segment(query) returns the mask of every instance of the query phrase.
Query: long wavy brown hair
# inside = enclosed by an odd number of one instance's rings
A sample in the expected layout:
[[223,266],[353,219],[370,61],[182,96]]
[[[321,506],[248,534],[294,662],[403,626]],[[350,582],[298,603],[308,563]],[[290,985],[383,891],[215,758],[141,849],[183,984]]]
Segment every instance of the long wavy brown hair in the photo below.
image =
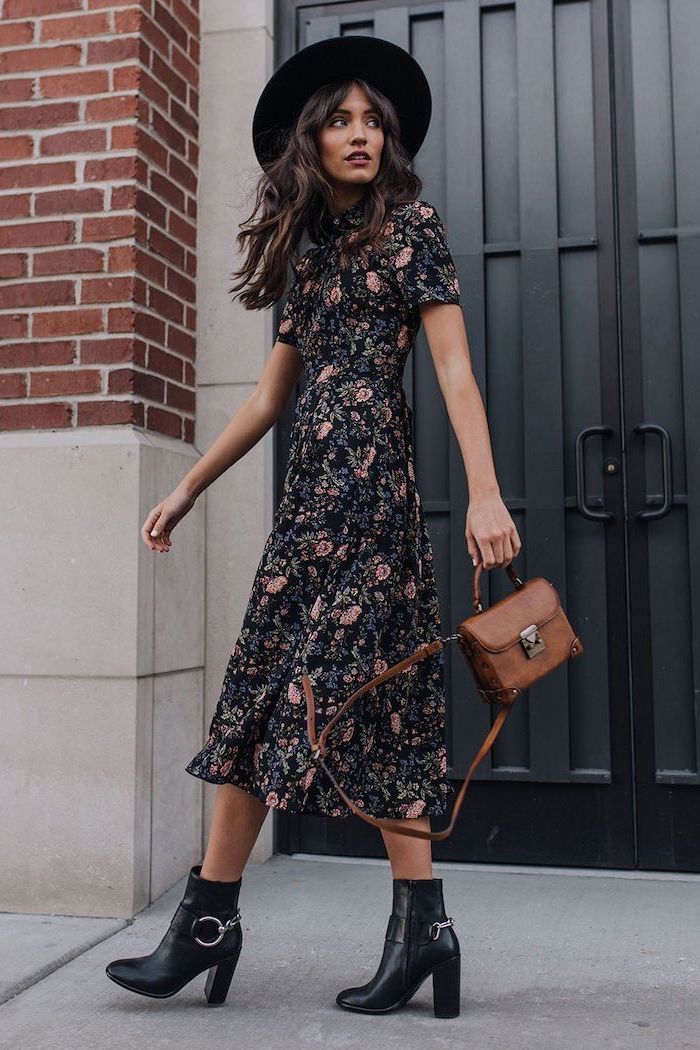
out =
[[341,237],[341,262],[346,265],[350,254],[364,251],[366,244],[381,250],[381,231],[388,212],[397,205],[418,199],[422,190],[422,182],[401,142],[398,113],[390,100],[365,80],[355,78],[323,85],[307,99],[294,125],[282,133],[276,159],[265,168],[256,185],[254,207],[236,237],[238,248],[246,255],[243,265],[231,275],[242,279],[229,290],[240,300],[246,309],[264,309],[274,304],[286,291],[288,263],[295,258],[297,246],[306,230],[314,243],[318,243],[332,215],[333,190],[323,170],[316,142],[316,134],[343,100],[354,83],[360,87],[380,114],[384,138],[379,170],[367,187],[364,223]]

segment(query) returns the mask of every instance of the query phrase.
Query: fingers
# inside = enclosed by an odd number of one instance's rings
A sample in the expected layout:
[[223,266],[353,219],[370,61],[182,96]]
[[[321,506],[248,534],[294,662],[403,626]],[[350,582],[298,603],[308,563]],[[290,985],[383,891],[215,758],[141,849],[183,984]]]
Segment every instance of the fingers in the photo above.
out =
[[494,567],[506,567],[518,555],[521,549],[521,544],[517,531],[513,525],[512,530],[498,536],[485,537],[479,540],[472,534],[468,534],[467,543],[474,567],[481,561],[483,570],[488,570]]
[[141,530],[141,536],[146,545],[152,550],[156,550],[160,552],[165,552],[169,549],[171,545],[169,530],[166,526],[167,520],[167,516],[162,514],[162,504],[158,504],[149,514]]

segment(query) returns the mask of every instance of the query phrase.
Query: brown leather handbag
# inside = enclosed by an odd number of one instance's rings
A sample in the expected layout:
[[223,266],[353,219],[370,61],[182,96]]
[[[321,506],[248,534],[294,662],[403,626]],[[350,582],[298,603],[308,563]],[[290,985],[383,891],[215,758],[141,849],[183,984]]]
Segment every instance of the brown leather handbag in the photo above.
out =
[[[482,566],[479,561],[474,572],[472,586],[473,615],[461,622],[453,635],[427,643],[353,692],[316,737],[314,696],[308,674],[301,675],[307,709],[307,729],[312,756],[324,770],[349,808],[367,822],[390,831],[435,841],[447,838],[452,832],[472,774],[494,743],[517,697],[533,683],[564,662],[580,655],[584,651],[580,636],[574,631],[561,606],[558,594],[551,582],[542,577],[535,577],[523,583],[509,563],[505,568],[515,588],[514,592],[484,610],[480,598],[479,582]],[[446,641],[457,640],[474,677],[480,698],[485,703],[500,703],[501,708],[473,761],[454,801],[449,824],[443,830],[431,831],[408,827],[405,819],[377,818],[363,811],[350,799],[336,780],[324,759],[329,734],[349,707],[365,692],[442,649]]]

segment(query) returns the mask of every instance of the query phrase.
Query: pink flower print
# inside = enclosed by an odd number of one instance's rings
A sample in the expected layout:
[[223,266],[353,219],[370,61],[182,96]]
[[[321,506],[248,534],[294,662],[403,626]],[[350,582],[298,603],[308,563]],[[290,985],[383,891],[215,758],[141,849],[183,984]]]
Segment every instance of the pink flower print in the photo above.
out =
[[342,739],[345,743],[351,740],[354,733],[354,724],[352,724],[347,727],[343,733]]
[[431,206],[421,205],[419,208],[419,212],[420,216],[424,219],[428,219],[434,214],[434,210]]
[[329,294],[329,298],[333,304],[337,304],[341,301],[342,297],[342,291],[339,285],[334,285]]
[[404,589],[404,593],[407,598],[411,599],[415,597],[417,589],[416,588],[415,580],[412,577],[407,583]]
[[301,691],[294,681],[290,681],[288,685],[288,698],[291,703],[296,704],[301,703],[302,697]]
[[404,323],[400,328],[397,339],[397,346],[399,349],[403,349],[408,346],[409,342],[409,331],[408,327]]
[[375,659],[373,666],[373,672],[374,676],[381,674],[384,670],[388,669],[389,664],[386,660],[380,659]]
[[408,476],[411,481],[415,481],[415,473],[413,461],[412,457],[409,457],[407,463],[407,468]]
[[279,798],[276,792],[271,791],[267,793],[265,802],[269,806],[274,806],[279,804]]
[[259,768],[260,758],[260,754],[262,750],[263,745],[261,743],[257,743],[254,747],[253,758],[253,765],[256,770],[260,769]]
[[223,763],[221,767],[220,772],[222,776],[227,776],[231,770],[233,765],[233,761],[234,760],[230,759]]
[[401,730],[401,723],[399,714],[396,712],[392,712],[390,716],[390,724],[392,732],[398,735]]
[[401,268],[407,265],[410,261],[413,254],[413,250],[412,246],[405,246],[398,254],[395,259],[395,264],[396,268]]
[[288,578],[283,575],[279,575],[272,578],[268,584],[267,583],[266,591],[270,593],[277,593],[283,589],[288,583]]
[[302,294],[305,295],[309,293],[313,287],[313,282],[309,280],[304,283],[302,287]]
[[333,424],[329,421],[324,421],[317,427],[315,432],[317,440],[322,440],[333,428]]
[[409,805],[406,811],[406,818],[414,818],[420,816],[426,805],[425,800],[419,799]]
[[380,292],[382,287],[382,282],[378,275],[375,271],[368,271],[366,275],[366,287],[372,292]]
[[321,605],[321,596],[319,595],[316,599],[310,611],[310,616],[312,620],[317,621],[320,613]]
[[440,759],[440,766],[439,764],[440,771],[444,776],[447,772],[447,756],[444,749]]
[[333,545],[330,541],[326,540],[322,540],[317,543],[315,548],[315,552],[317,556],[323,557],[329,554],[333,550]]
[[359,605],[352,605],[347,610],[343,611],[340,617],[340,624],[350,624],[355,622],[362,613],[362,607]]
[[364,459],[360,465],[354,469],[355,476],[364,478],[368,477],[368,469],[376,455],[376,446],[369,446]]
[[314,766],[307,770],[304,778],[302,786],[307,791],[313,779],[317,768],[318,767]]
[[376,579],[383,580],[387,578],[391,574],[391,570],[390,566],[385,563],[381,563],[381,564],[377,566],[375,575]]
[[335,370],[334,365],[328,364],[322,369],[317,378],[317,381],[325,381]]
[[291,318],[285,318],[281,323],[279,327],[279,333],[285,334],[291,330],[292,326],[292,322]]
[[356,400],[360,402],[364,402],[370,399],[373,395],[373,389],[366,387],[362,387],[356,391]]

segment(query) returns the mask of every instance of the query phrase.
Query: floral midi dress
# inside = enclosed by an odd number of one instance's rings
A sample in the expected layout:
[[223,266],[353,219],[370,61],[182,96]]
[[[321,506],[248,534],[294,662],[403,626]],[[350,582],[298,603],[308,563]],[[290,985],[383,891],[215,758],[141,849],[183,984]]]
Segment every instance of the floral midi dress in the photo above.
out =
[[[235,783],[268,805],[292,812],[344,817],[352,814],[310,752],[301,675],[309,674],[315,696],[317,733],[358,687],[442,633],[432,549],[416,483],[412,437],[412,412],[402,387],[402,372],[420,325],[420,304],[432,301],[460,303],[460,290],[443,225],[435,208],[423,199],[399,205],[388,214],[382,251],[370,248],[341,267],[339,240],[364,223],[362,199],[328,222],[319,240],[298,261],[279,325],[278,340],[296,347],[304,363],[305,389],[297,399],[283,490],[254,579],[242,626],[229,660],[205,745],[189,762],[185,771],[213,784]],[[376,817],[395,818],[445,814],[454,788],[447,777],[443,652],[438,652],[361,695],[328,734],[326,761],[354,804]]]

